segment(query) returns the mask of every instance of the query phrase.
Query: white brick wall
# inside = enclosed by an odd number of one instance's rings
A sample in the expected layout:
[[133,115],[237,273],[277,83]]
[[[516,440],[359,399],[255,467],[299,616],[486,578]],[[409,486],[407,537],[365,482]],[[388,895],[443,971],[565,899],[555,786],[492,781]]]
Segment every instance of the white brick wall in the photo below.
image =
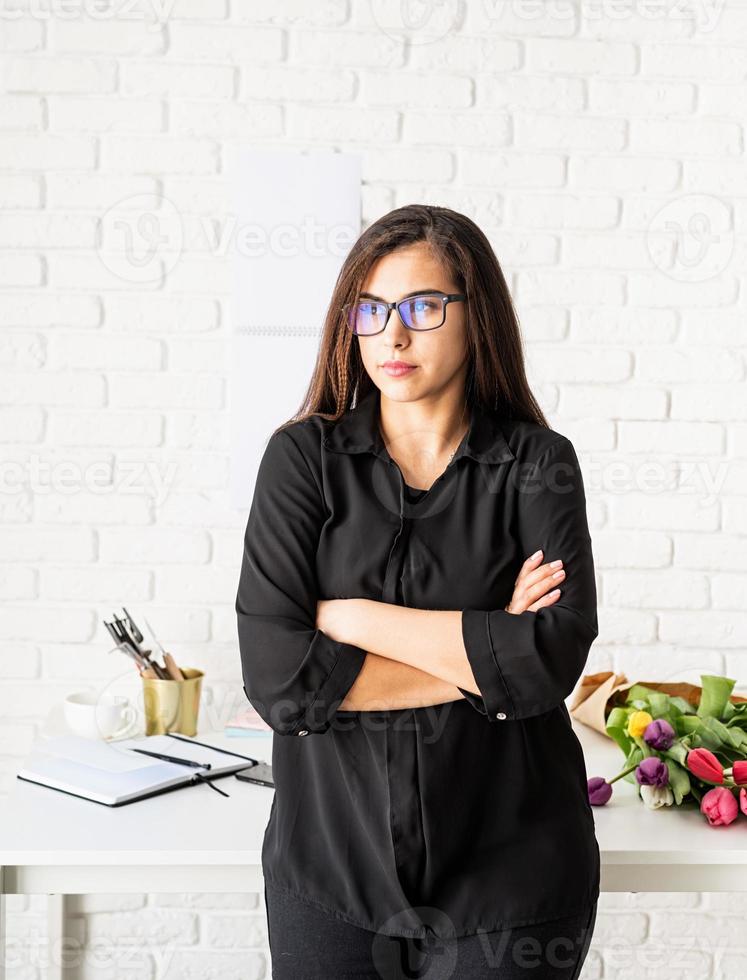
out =
[[[588,667],[674,677],[697,667],[747,680],[747,401],[745,383],[745,72],[747,68],[747,3],[736,0],[491,0],[435,5],[421,30],[404,29],[397,4],[370,0],[176,0],[169,4],[102,4],[51,5],[18,0],[0,15],[0,547],[0,674],[3,679],[0,794],[5,794],[47,711],[78,683],[107,680],[123,665],[107,658],[101,618],[127,597],[191,660],[241,694],[232,609],[245,514],[230,510],[228,496],[229,259],[212,245],[231,207],[224,182],[227,147],[234,142],[357,150],[364,154],[364,222],[411,200],[442,203],[471,214],[489,235],[506,270],[524,328],[532,381],[554,426],[572,437],[585,466],[599,583],[601,630]],[[262,896],[145,895],[72,899],[67,934],[83,944],[75,978],[268,977]],[[677,977],[732,979],[745,972],[744,897],[694,894],[604,895],[585,978]],[[147,277],[117,263],[124,246],[111,215],[135,217],[143,195],[166,197],[184,225],[182,252],[159,254]],[[44,903],[38,898],[11,902],[11,937],[26,952],[11,977],[40,978],[31,943],[45,931]],[[134,494],[123,492],[127,478],[148,464]]]

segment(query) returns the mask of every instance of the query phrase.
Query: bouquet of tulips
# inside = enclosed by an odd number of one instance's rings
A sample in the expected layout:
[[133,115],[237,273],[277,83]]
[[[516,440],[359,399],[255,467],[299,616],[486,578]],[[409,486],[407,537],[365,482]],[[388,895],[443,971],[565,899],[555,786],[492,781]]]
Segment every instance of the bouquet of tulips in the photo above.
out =
[[732,702],[730,695],[736,680],[714,675],[701,675],[702,689],[699,704],[635,683],[628,689],[625,702],[612,708],[606,720],[606,731],[617,743],[625,755],[625,763],[621,771],[610,780],[595,776],[588,780],[589,802],[597,806],[606,804],[613,792],[612,784],[620,779],[637,784],[640,798],[651,809],[672,805],[697,804],[711,826],[731,824],[742,812],[747,818],[747,701]]

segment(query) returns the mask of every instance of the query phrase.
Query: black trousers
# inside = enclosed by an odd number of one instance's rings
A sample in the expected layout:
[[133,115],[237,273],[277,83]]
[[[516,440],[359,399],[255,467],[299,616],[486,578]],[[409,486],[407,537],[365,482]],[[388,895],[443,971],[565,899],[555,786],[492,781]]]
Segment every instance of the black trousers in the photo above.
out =
[[584,912],[547,922],[447,940],[386,936],[349,924],[335,916],[286,894],[266,881],[264,889],[272,964],[272,977],[276,980],[442,980],[577,980],[589,949],[596,919],[597,902]]

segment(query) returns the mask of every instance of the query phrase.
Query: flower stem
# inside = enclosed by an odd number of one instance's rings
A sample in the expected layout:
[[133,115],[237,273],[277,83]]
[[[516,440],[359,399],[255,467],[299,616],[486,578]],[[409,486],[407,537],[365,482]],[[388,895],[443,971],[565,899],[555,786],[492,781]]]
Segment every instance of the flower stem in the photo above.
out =
[[639,763],[636,763],[628,768],[622,771],[617,775],[611,779],[607,780],[608,784],[612,784],[617,780],[623,777],[634,770],[638,767]]

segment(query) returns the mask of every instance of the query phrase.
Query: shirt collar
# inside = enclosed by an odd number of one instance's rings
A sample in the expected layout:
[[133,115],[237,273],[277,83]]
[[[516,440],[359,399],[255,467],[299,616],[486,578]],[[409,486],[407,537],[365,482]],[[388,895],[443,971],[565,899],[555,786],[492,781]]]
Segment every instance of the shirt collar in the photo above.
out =
[[[357,402],[356,406],[347,410],[333,426],[324,439],[324,445],[334,451],[344,453],[370,452],[385,459],[389,458],[379,427],[380,390],[374,386]],[[468,456],[480,462],[497,463],[509,461],[516,458],[507,443],[496,414],[473,405],[470,410],[471,421],[468,431],[454,454],[452,463],[463,456]]]

